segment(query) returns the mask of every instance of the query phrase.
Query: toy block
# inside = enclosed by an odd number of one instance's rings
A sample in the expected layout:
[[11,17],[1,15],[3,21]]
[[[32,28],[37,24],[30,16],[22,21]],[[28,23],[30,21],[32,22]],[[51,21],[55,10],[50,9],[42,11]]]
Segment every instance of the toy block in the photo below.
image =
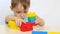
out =
[[14,21],[9,21],[8,24],[9,27],[14,30],[20,30],[20,28],[16,26],[16,22]]

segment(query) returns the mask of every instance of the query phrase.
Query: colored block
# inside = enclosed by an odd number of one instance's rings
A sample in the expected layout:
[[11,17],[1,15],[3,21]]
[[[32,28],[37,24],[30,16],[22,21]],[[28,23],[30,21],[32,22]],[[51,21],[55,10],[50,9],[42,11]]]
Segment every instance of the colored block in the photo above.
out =
[[26,23],[22,22],[21,27],[21,31],[25,32],[28,31],[32,31],[33,29],[33,28],[32,24],[28,22]]
[[14,30],[20,30],[20,28],[16,26],[16,22],[14,21],[9,21],[8,24],[9,27]]
[[32,34],[49,34],[47,32],[41,31],[33,31]]
[[33,31],[32,34],[60,34],[60,32],[50,32],[46,31],[48,32],[40,31]]
[[34,12],[29,12],[27,15],[28,18],[28,22],[33,23],[35,22],[36,18],[36,13]]
[[28,17],[24,18],[25,23],[26,22],[30,22],[31,23],[35,22],[36,18],[29,18],[31,17],[27,18]]
[[36,16],[32,17],[29,17],[27,18],[31,20],[34,19],[36,20]]
[[35,23],[35,20],[29,20],[30,23]]
[[31,18],[29,19],[28,17],[28,22],[33,23],[35,22],[36,18]]
[[48,32],[48,34],[60,34],[60,32]]
[[31,17],[36,16],[36,13],[34,12],[30,12],[26,14],[28,15],[26,16]]

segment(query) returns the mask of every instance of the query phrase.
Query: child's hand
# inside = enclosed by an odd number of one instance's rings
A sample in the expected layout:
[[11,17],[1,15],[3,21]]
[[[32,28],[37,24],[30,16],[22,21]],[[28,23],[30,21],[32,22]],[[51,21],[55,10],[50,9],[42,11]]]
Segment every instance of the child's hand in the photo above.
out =
[[37,16],[36,17],[36,21],[35,21],[38,25],[43,26],[44,26],[44,22],[43,19],[42,19]]
[[9,22],[7,21],[15,20],[15,17],[11,16],[7,16],[5,19],[5,21]]
[[20,18],[18,18],[16,17],[15,19],[17,26],[21,26],[22,22],[24,22],[24,20]]

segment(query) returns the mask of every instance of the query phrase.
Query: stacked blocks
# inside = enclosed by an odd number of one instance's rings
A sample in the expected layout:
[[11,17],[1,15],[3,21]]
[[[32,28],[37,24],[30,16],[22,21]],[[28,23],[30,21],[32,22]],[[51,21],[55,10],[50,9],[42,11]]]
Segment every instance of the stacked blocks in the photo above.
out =
[[36,17],[36,13],[34,12],[29,12],[28,14],[27,12],[28,22],[24,23],[23,21],[22,23],[20,29],[21,27],[21,31],[25,32],[28,31],[32,31],[33,30],[33,26],[36,26],[38,24],[35,24]]
[[27,12],[28,22],[33,23],[35,22],[36,18],[36,13],[34,12],[29,12],[28,14]]
[[38,24],[35,24],[36,17],[36,13],[34,12],[29,12],[28,14],[27,12],[28,22],[24,23],[23,21],[22,23],[20,28],[22,29],[20,30],[25,32],[28,31],[32,31],[33,30],[33,26],[36,26]]
[[36,26],[38,24],[35,24],[36,17],[36,13],[34,12],[28,12],[27,14],[28,20],[29,21],[25,23],[23,22],[22,21],[21,27],[21,31],[25,32],[28,31],[32,31],[33,30],[33,26]]
[[16,26],[16,22],[11,20],[11,21],[8,22],[8,25],[11,29],[16,30],[20,30],[20,28]]

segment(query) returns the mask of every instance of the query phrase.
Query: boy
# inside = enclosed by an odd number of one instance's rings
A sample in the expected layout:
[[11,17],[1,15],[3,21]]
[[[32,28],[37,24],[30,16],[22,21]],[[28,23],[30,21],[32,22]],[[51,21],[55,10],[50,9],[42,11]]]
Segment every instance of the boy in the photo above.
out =
[[[11,3],[11,7],[10,5],[11,10],[15,13],[14,14],[13,16],[7,16],[6,19],[7,24],[9,22],[7,21],[13,20],[17,21],[16,22],[17,27],[18,26],[22,24],[19,22],[25,22],[24,19],[25,18],[30,7],[30,0],[12,0]],[[43,26],[44,26],[44,22],[43,19],[42,19],[37,16],[36,17],[36,21],[35,21],[38,25]]]

